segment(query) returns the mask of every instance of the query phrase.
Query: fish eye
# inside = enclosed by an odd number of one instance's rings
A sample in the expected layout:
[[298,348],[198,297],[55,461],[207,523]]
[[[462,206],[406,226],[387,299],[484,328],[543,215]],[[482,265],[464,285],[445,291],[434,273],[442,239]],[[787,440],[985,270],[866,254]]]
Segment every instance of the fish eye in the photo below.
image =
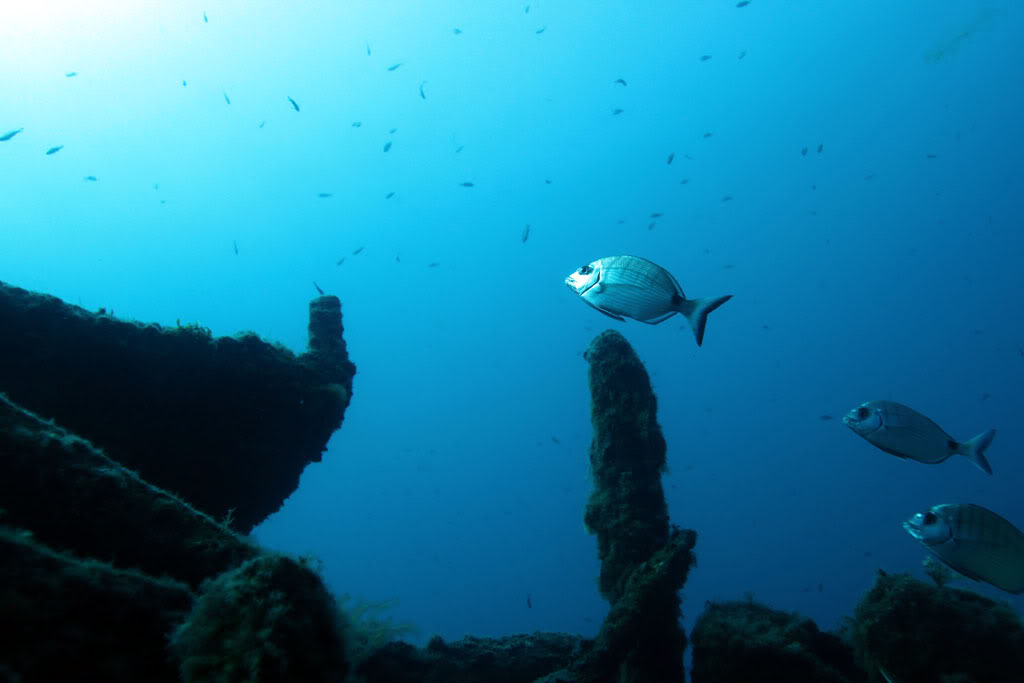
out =
[[937,516],[932,512],[930,511],[924,514],[924,524],[927,525],[935,524],[937,520]]
[[582,275],[587,275],[591,273],[593,269],[590,265],[585,265],[579,268],[578,273]]
[[870,414],[870,410],[864,406],[860,406],[857,411],[857,417],[862,420],[868,418]]

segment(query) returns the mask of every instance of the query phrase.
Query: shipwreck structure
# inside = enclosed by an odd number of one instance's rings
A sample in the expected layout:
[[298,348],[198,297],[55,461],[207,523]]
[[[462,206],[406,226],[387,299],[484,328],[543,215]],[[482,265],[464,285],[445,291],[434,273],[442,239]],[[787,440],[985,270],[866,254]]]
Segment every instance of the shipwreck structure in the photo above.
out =
[[[218,339],[197,324],[165,329],[83,310],[56,299],[0,284],[0,609],[6,633],[0,640],[0,683],[81,680],[211,683],[453,683],[683,683],[686,636],[681,625],[680,592],[694,563],[695,532],[671,524],[661,483],[667,447],[657,420],[657,402],[643,364],[623,336],[608,330],[594,339],[587,351],[593,431],[589,457],[594,487],[583,514],[586,526],[595,535],[601,567],[598,586],[611,608],[595,639],[553,632],[447,642],[435,635],[423,648],[393,639],[394,631],[336,603],[311,561],[268,551],[242,535],[283,504],[307,464],[318,460],[350,401],[355,370],[344,345],[340,300],[326,295],[310,303],[308,349],[299,355],[250,334]],[[955,588],[930,586],[905,576],[881,574],[842,633],[821,632],[811,620],[748,601],[707,604],[693,634],[692,683],[820,682],[853,683],[946,679],[998,683],[1019,679],[1024,632],[1018,617],[1003,605]]]

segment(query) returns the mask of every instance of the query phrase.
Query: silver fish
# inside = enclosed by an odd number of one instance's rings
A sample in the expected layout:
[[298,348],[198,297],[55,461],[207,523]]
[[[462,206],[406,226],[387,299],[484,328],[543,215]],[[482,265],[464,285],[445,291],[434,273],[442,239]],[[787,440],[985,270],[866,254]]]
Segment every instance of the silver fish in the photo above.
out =
[[694,333],[699,347],[702,343],[708,314],[729,300],[732,295],[703,299],[687,299],[677,281],[667,270],[646,259],[629,255],[602,258],[581,267],[564,279],[567,286],[578,294],[584,302],[612,318],[622,321],[626,317],[650,324],[657,324],[678,313],[684,314]]
[[943,504],[934,506],[927,512],[916,514],[903,524],[905,530],[937,558],[954,570],[974,580],[988,583],[1010,593],[1024,593],[1024,534],[1012,524],[992,511],[974,504]]
[[911,459],[928,464],[937,464],[956,454],[962,455],[988,474],[993,472],[984,454],[994,438],[995,430],[989,430],[965,442],[957,442],[933,421],[920,413],[904,405],[890,401],[873,400],[852,409],[842,421],[856,433],[884,452],[906,459]]

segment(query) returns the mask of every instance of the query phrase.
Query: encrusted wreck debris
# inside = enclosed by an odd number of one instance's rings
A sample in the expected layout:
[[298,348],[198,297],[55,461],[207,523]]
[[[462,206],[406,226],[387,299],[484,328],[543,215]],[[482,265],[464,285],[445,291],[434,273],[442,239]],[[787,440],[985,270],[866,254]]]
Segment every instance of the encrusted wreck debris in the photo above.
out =
[[331,295],[318,298],[310,306],[309,351],[298,356],[283,347],[262,341],[254,334],[214,338],[208,329],[193,324],[171,328],[120,320],[104,312],[92,313],[56,298],[0,284],[0,389],[10,400],[102,448],[113,459],[140,474],[147,482],[178,494],[196,508],[221,520],[230,517],[234,529],[246,533],[277,509],[297,487],[300,474],[309,462],[318,462],[331,434],[339,428],[351,396],[355,367],[348,359],[342,333],[340,301]]
[[221,524],[175,496],[148,483],[86,441],[10,402],[0,393],[0,524],[31,531],[34,540],[58,549],[111,564],[124,570],[135,569],[153,576],[168,576],[195,588],[204,580],[259,555],[260,550]]
[[619,681],[662,683],[686,680],[683,665],[686,637],[679,623],[681,614],[679,594],[694,560],[695,532],[670,525],[661,479],[666,463],[666,444],[656,418],[657,402],[646,370],[628,342],[618,332],[606,331],[593,340],[585,355],[589,365],[593,434],[590,456],[594,487],[585,511],[586,526],[597,535],[601,570],[599,585],[602,594],[610,603],[610,611],[593,645],[571,668],[577,680],[590,682]]
[[783,681],[790,683],[858,683],[866,679],[856,664],[852,648],[837,635],[820,630],[810,618],[774,609],[751,600],[707,603],[692,632],[692,683],[729,683],[733,681],[752,683]]
[[971,681],[977,683],[1009,683],[1022,680],[1024,669],[1024,627],[1018,614],[1009,606],[973,592],[947,586],[938,587],[904,574],[890,574],[879,571],[874,585],[862,598],[849,625],[850,635],[859,663],[868,671],[885,671],[889,679],[895,681]]
[[[317,460],[350,401],[353,371],[342,337],[340,301],[322,296],[310,305],[309,348],[300,357],[251,335],[216,339],[196,325],[167,330],[90,313],[48,297],[0,285],[0,569],[0,614],[12,628],[0,642],[0,681],[26,683],[74,677],[78,680],[183,682],[442,683],[458,680],[504,683],[681,683],[685,680],[679,594],[694,563],[695,532],[671,525],[661,483],[667,453],[647,372],[629,344],[616,332],[601,333],[587,350],[594,434],[589,457],[595,486],[586,507],[585,523],[597,535],[601,593],[611,605],[596,639],[553,633],[446,641],[434,636],[424,648],[392,640],[398,631],[386,624],[362,621],[333,599],[311,562],[263,550],[240,535],[279,507],[307,463]],[[753,683],[785,679],[788,683],[933,680],[1016,681],[1023,666],[1024,630],[1012,610],[974,594],[883,574],[841,634],[822,633],[811,620],[748,602],[708,603],[693,635],[693,683]]]

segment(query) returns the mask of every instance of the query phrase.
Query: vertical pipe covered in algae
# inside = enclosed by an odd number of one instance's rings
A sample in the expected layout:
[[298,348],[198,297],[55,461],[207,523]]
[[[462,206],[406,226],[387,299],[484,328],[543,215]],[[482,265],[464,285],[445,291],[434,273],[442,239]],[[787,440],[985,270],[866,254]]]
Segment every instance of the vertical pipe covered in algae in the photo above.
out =
[[680,624],[680,600],[678,595],[694,562],[695,532],[670,525],[661,479],[666,463],[666,443],[656,419],[657,402],[642,362],[622,335],[609,330],[595,338],[584,356],[589,364],[593,433],[590,456],[594,488],[586,507],[585,520],[588,530],[597,535],[601,568],[599,588],[612,607],[593,645],[572,669],[578,681],[610,681],[634,683],[685,681],[682,656],[687,640]]

